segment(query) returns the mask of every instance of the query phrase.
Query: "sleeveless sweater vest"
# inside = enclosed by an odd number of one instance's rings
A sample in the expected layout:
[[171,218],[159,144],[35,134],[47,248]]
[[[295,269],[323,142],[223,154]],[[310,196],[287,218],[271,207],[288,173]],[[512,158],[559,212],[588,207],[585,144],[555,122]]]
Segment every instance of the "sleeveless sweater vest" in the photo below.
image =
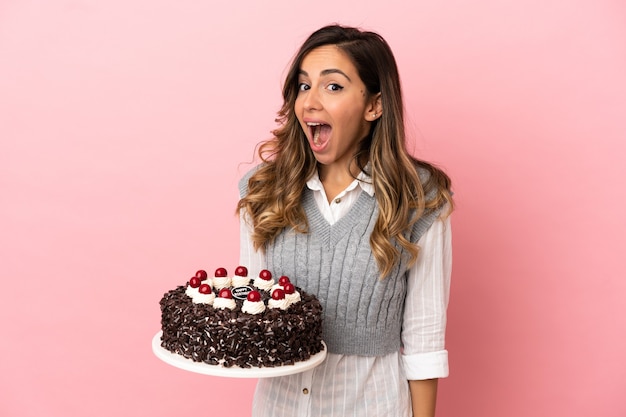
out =
[[[287,275],[297,287],[317,296],[323,306],[323,338],[330,353],[371,356],[379,356],[399,351],[401,345],[401,334],[404,303],[406,294],[408,253],[396,244],[401,255],[400,260],[388,276],[381,280],[380,273],[370,247],[369,239],[379,213],[375,197],[363,191],[347,213],[332,226],[327,222],[317,207],[311,189],[304,188],[302,202],[308,219],[309,231],[304,234],[286,228],[275,239],[273,243],[266,246],[265,256],[268,269],[276,276]],[[411,242],[416,243],[432,224],[441,210],[426,212],[405,235]],[[247,193],[247,180],[253,172],[249,172],[239,183],[241,196]]]

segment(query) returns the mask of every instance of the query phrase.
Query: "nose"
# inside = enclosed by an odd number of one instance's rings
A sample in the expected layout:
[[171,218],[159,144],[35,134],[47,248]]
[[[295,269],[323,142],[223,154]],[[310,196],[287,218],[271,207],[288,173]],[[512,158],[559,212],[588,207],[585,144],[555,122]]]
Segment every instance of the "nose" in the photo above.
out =
[[320,110],[322,107],[318,90],[314,86],[305,92],[303,100],[303,106],[306,111]]

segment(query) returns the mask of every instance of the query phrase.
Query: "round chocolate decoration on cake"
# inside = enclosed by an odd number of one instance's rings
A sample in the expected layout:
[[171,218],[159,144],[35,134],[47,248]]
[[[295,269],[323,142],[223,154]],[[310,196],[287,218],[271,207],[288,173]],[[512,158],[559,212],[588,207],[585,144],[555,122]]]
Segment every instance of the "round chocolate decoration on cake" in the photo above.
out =
[[236,287],[232,289],[232,294],[233,298],[240,300],[246,300],[247,298],[248,293],[252,291],[252,288],[248,286],[244,286],[240,287]]

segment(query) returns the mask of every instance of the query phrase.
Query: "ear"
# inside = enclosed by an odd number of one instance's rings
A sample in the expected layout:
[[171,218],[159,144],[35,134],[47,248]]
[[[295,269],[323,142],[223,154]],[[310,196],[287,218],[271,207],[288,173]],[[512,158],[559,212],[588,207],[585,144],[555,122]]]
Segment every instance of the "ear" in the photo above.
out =
[[364,117],[366,121],[372,122],[381,117],[382,115],[382,103],[381,94],[380,92],[369,98],[368,103],[365,109]]

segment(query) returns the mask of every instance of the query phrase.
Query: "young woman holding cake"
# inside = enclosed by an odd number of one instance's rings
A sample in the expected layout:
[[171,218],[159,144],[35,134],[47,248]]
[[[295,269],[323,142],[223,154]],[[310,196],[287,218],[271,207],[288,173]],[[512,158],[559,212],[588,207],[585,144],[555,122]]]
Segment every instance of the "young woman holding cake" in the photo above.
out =
[[386,41],[376,33],[334,25],[318,29],[303,44],[292,63],[283,88],[284,105],[279,113],[280,127],[273,132],[275,138],[261,145],[258,152],[263,162],[240,181],[241,199],[237,207],[241,215],[241,263],[252,270],[270,269],[277,275],[288,275],[296,285],[318,297],[324,309],[323,338],[329,351],[325,362],[310,371],[283,377],[262,379],[258,382],[253,405],[253,416],[290,416],[434,416],[438,378],[448,376],[448,364],[444,341],[451,266],[451,236],[449,220],[452,204],[449,178],[438,168],[410,156],[406,149],[401,89],[395,59]]

